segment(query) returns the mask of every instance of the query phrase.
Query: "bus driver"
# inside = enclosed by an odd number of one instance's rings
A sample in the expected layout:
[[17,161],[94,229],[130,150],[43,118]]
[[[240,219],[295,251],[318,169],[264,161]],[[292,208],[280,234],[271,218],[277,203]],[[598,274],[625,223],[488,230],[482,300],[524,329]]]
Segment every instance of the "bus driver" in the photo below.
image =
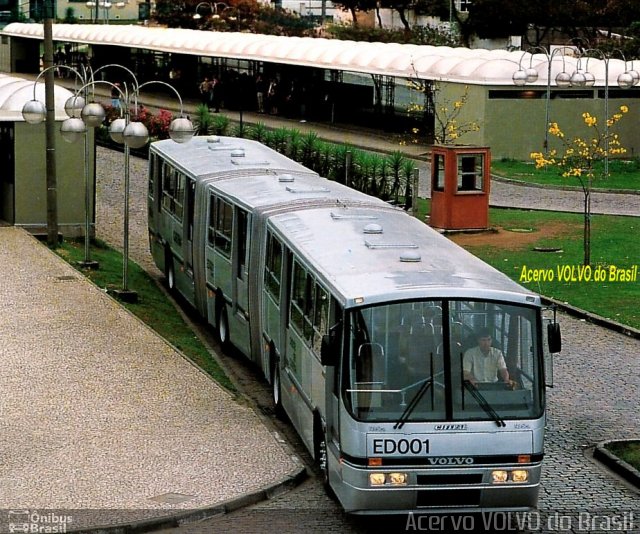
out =
[[464,379],[469,381],[474,385],[478,382],[498,382],[498,375],[502,381],[509,385],[511,385],[507,368],[503,354],[500,350],[491,346],[492,342],[492,337],[489,329],[481,329],[477,336],[477,341],[478,345],[466,351],[463,357],[463,373]]

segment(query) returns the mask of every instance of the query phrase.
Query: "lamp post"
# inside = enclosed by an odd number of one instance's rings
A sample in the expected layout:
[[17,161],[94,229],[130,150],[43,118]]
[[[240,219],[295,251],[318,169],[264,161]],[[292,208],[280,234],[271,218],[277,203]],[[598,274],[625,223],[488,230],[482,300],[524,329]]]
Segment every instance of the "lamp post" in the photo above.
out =
[[[562,71],[556,75],[555,81],[557,86],[561,88],[569,87],[571,77],[566,71],[565,55],[564,54],[565,50],[574,48],[564,46],[557,48],[550,52],[542,46],[532,48],[529,52],[525,52],[520,59],[519,70],[515,72],[512,77],[514,84],[518,86],[523,86],[529,83],[534,83],[538,78],[538,72],[533,66],[533,55],[531,51],[540,51],[545,55],[547,64],[546,96],[545,109],[545,130],[544,149],[547,153],[549,145],[549,135],[548,128],[550,120],[551,78],[552,67],[554,58],[557,54],[562,54]],[[526,53],[530,54],[529,68],[523,69],[522,62]]]
[[[145,124],[136,120],[131,121],[131,105],[137,110],[137,101],[141,88],[151,84],[158,84],[168,87],[175,92],[180,104],[180,116],[172,121],[169,127],[169,136],[174,142],[181,143],[189,141],[194,135],[193,123],[184,116],[183,102],[177,90],[168,83],[161,81],[148,81],[140,85],[132,71],[122,65],[108,64],[93,71],[83,69],[82,74],[71,67],[64,67],[73,71],[82,82],[82,86],[66,101],[65,110],[69,117],[61,125],[61,134],[66,141],[74,142],[84,133],[85,139],[85,260],[85,266],[94,266],[89,254],[90,217],[89,156],[89,146],[87,138],[87,129],[101,125],[106,114],[102,105],[94,101],[88,102],[88,90],[99,84],[107,85],[118,90],[122,104],[120,108],[121,117],[112,122],[109,129],[109,134],[114,141],[124,145],[124,208],[122,288],[114,292],[122,299],[131,302],[137,301],[137,292],[128,290],[129,229],[130,149],[143,147],[148,142],[149,134]],[[122,88],[106,80],[97,80],[93,77],[99,71],[111,67],[117,67],[126,70],[133,80],[131,88],[125,83]],[[34,85],[34,99],[25,104],[22,111],[25,121],[34,124],[42,122],[45,116],[45,106],[35,98],[35,82]],[[51,65],[50,70],[57,67]]]
[[[46,123],[45,127],[46,135],[46,178],[47,194],[46,198],[47,212],[47,242],[50,247],[56,246],[58,241],[57,183],[55,149],[55,129],[54,74],[50,68],[45,75],[45,89]],[[44,0],[43,34],[44,48],[44,60],[43,67],[47,69],[53,65],[53,30],[52,26],[54,17],[53,0]]]
[[222,2],[201,2],[197,4],[194,10],[195,12],[193,16],[193,20],[198,20],[202,18],[198,11],[201,6],[208,6],[213,19],[217,19],[220,18],[220,13],[224,11],[229,7],[226,3]]
[[[119,68],[125,70],[131,78],[132,84],[123,83],[121,87],[108,81],[91,79],[76,92],[77,96],[88,87],[94,87],[100,83],[117,89],[122,103],[120,107],[121,117],[113,121],[109,128],[110,137],[116,142],[124,145],[124,205],[123,228],[123,257],[122,288],[113,292],[120,298],[128,302],[137,302],[137,293],[129,289],[128,281],[129,233],[130,148],[140,148],[147,144],[150,136],[146,127],[141,121],[131,119],[131,108],[137,109],[137,102],[141,88],[153,84],[159,84],[169,88],[176,94],[180,104],[180,116],[172,121],[169,127],[169,135],[172,140],[178,143],[188,142],[194,135],[193,125],[189,119],[184,116],[183,102],[177,90],[166,82],[154,80],[139,84],[137,79],[133,72],[124,66],[116,64],[109,64],[96,69],[95,73],[105,68]],[[90,102],[85,104],[82,110],[82,119],[79,121],[73,117],[63,122],[61,128],[69,132],[79,132],[88,125],[101,124],[105,115],[105,109],[96,102]]]
[[198,11],[201,6],[208,6],[211,14],[217,14],[217,10],[216,5],[210,2],[201,2],[196,5],[194,12],[193,19],[198,20],[202,18],[202,14],[201,16]]
[[86,2],[86,6],[90,9],[90,16],[93,21],[94,19],[94,8],[95,10],[95,22],[98,22],[101,7],[103,10],[103,19],[105,22],[105,24],[109,24],[109,11],[113,5],[111,1],[107,0],[99,1],[101,0],[90,0]]
[[[99,265],[97,261],[91,260],[90,249],[91,223],[91,195],[89,161],[90,157],[90,146],[87,126],[95,127],[99,124],[89,124],[84,122],[79,118],[87,100],[87,93],[86,88],[82,95],[77,94],[69,98],[65,104],[65,111],[69,117],[81,123],[69,131],[69,123],[65,122],[61,128],[61,133],[64,141],[72,142],[76,141],[80,134],[84,134],[84,169],[85,203],[84,260],[77,263],[82,267],[89,269],[97,269]],[[36,98],[36,85],[40,77],[46,74],[46,70],[61,69],[67,69],[75,74],[83,87],[87,87],[88,82],[92,76],[91,71],[82,66],[81,72],[66,65],[53,65],[43,70],[36,78],[34,82],[34,93],[33,100],[29,101],[23,106],[22,115],[26,122],[32,124],[41,123],[45,118],[42,105]]]
[[[568,49],[575,51],[575,47],[562,46],[550,52],[545,47],[536,47],[530,50],[540,50],[545,54],[547,63],[546,99],[545,112],[545,132],[544,151],[548,152],[549,126],[550,119],[549,115],[551,92],[551,74],[554,57],[557,53],[562,53],[562,71],[555,76],[555,85],[561,88],[577,87],[575,88],[594,87],[597,78],[588,68],[589,59],[594,55],[598,55],[604,66],[604,93],[605,141],[604,174],[608,177],[609,165],[609,159],[608,155],[609,143],[608,135],[609,131],[609,65],[611,58],[598,49],[587,49],[583,50],[577,60],[575,70],[571,73],[567,72],[564,52]],[[536,82],[538,78],[538,71],[533,66],[533,54],[525,51],[520,60],[518,70],[514,72],[512,78],[515,85],[520,86]],[[639,83],[640,79],[640,73],[632,69],[627,69],[627,63],[623,55],[624,71],[618,74],[617,83],[620,88],[628,89]],[[521,64],[527,52],[530,54],[529,67],[525,69]],[[581,66],[584,59],[584,68]]]

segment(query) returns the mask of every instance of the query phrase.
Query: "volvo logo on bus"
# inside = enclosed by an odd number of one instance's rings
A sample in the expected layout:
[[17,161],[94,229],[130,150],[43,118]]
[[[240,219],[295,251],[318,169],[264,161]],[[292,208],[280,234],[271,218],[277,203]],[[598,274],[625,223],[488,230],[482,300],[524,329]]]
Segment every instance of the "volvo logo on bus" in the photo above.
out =
[[431,457],[426,459],[430,465],[469,465],[474,463],[473,457]]

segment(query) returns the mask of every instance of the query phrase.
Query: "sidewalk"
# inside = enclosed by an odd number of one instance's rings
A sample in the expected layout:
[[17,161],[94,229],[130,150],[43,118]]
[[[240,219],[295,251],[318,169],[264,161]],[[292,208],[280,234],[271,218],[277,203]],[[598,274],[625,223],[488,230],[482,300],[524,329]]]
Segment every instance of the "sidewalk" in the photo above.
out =
[[125,522],[158,521],[161,517],[192,514],[197,508],[213,516],[238,499],[242,502],[263,499],[266,491],[274,491],[301,476],[305,468],[252,411],[237,401],[145,325],[25,231],[3,226],[0,230],[0,269],[2,273],[0,320],[0,357],[3,371],[0,422],[0,533],[25,524],[44,526],[46,518],[67,523],[67,531]]

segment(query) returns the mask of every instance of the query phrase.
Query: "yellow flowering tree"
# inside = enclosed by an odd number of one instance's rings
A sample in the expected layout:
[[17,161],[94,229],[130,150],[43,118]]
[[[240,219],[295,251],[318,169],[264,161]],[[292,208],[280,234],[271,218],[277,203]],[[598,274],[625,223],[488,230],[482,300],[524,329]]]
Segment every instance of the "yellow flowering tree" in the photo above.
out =
[[[583,247],[584,257],[583,262],[585,266],[590,264],[591,248],[591,196],[592,182],[597,176],[595,165],[599,162],[606,160],[610,157],[624,154],[626,150],[621,144],[617,133],[610,130],[630,110],[624,105],[606,121],[606,128],[602,130],[596,117],[587,112],[582,114],[583,122],[593,134],[590,138],[575,137],[571,139],[567,138],[558,124],[554,122],[549,124],[549,133],[560,141],[562,148],[550,150],[548,154],[537,152],[531,153],[531,158],[535,160],[536,168],[551,166],[558,167],[562,172],[562,176],[568,178],[576,178],[579,182],[584,195],[584,226]],[[607,167],[600,175],[606,179]]]
[[[423,95],[423,101],[418,103],[411,103],[408,108],[409,114],[415,116],[423,116],[425,121],[429,121],[433,115],[433,142],[441,144],[452,144],[459,143],[462,136],[468,133],[479,131],[480,127],[476,121],[460,121],[460,115],[468,101],[468,86],[465,86],[463,94],[455,100],[437,99],[440,89],[439,84],[414,77],[408,81],[408,85],[411,90]],[[413,142],[417,143],[417,136],[426,134],[430,129],[428,124],[421,128],[416,127],[412,128]]]

